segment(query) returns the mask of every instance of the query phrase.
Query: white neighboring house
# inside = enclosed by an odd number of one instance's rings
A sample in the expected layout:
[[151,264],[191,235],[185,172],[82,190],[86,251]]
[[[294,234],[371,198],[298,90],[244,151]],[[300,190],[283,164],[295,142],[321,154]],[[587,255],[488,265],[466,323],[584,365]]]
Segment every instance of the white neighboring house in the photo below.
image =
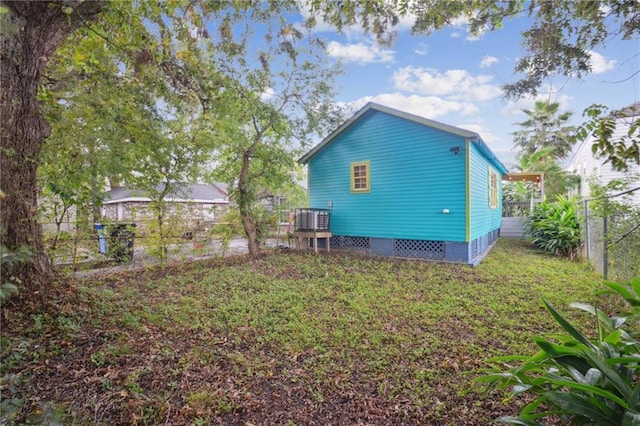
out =
[[[220,221],[228,209],[229,201],[226,184],[217,183],[215,184],[183,184],[175,190],[166,195],[164,199],[169,205],[169,215],[179,214],[184,225],[197,228]],[[135,222],[140,226],[145,224],[139,223],[153,219],[153,214],[149,207],[151,199],[145,191],[120,187],[107,191],[104,195],[102,206],[102,216],[112,221],[121,222]],[[158,185],[157,190],[161,190],[164,186]]]
[[[568,171],[579,176],[581,180],[579,186],[572,191],[570,195],[586,199],[590,197],[589,181],[594,180],[604,186],[614,180],[630,180],[627,189],[632,189],[640,186],[640,165],[633,163],[626,172],[615,170],[610,163],[605,163],[605,159],[597,157],[591,152],[595,139],[592,133],[587,138],[577,144],[570,155],[565,167]],[[626,108],[627,116],[616,119],[616,126],[612,136],[613,141],[627,134],[632,124],[640,115],[640,101]],[[640,205],[640,189],[623,197],[626,202],[635,205]]]

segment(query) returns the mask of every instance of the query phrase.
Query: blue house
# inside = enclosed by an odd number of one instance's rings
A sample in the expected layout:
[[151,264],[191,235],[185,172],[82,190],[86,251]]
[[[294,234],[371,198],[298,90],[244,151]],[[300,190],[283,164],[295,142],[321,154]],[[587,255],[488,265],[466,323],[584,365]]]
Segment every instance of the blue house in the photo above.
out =
[[301,158],[299,162],[308,165],[310,208],[330,209],[331,247],[364,251],[375,255],[429,259],[477,265],[488,252],[498,237],[502,213],[502,175],[508,171],[476,133],[373,103],[369,103]]

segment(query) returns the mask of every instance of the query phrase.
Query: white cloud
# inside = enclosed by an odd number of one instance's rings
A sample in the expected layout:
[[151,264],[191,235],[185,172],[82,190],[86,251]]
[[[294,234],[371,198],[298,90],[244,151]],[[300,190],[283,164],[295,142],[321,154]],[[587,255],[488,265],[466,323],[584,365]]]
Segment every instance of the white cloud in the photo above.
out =
[[616,60],[609,60],[602,55],[594,51],[588,51],[591,58],[591,66],[593,74],[598,74],[603,73],[610,70],[614,68],[617,62]]
[[396,88],[401,90],[425,95],[442,96],[454,99],[463,99],[471,101],[484,101],[492,99],[500,95],[501,91],[497,85],[491,84],[492,76],[484,75],[473,76],[465,70],[458,69],[448,70],[442,73],[434,69],[408,66],[398,69],[392,77]]
[[519,150],[512,148],[500,147],[490,146],[491,151],[495,154],[502,163],[510,170],[518,170],[519,162],[516,158]]
[[465,17],[461,16],[456,18],[452,21],[450,26],[455,30],[451,32],[450,36],[453,38],[462,38],[465,34],[461,31],[466,31],[465,28],[469,25],[468,21]]
[[481,38],[483,34],[483,32],[481,32],[476,35],[472,35],[471,33],[468,33],[466,39],[468,41],[479,41]]
[[[467,41],[479,41],[486,31],[486,29],[482,28],[479,30],[477,35],[473,35],[469,32],[470,26],[469,19],[465,16],[459,16],[451,21],[450,26],[455,30],[449,35],[453,38],[461,38],[464,36]],[[463,30],[466,36],[459,31]]]
[[407,95],[400,93],[386,93],[373,96],[367,96],[342,105],[346,109],[352,113],[363,107],[367,102],[373,102],[427,118],[432,119],[451,113],[467,116],[478,113],[479,111],[478,107],[471,102],[447,100],[434,96]]
[[418,55],[423,56],[427,55],[428,51],[428,46],[424,43],[420,43],[414,48],[413,52]]
[[398,31],[404,31],[411,30],[411,29],[415,23],[416,19],[416,15],[408,12],[406,16],[398,16],[398,21],[397,25],[391,30]]
[[273,88],[269,87],[267,87],[260,96],[260,99],[264,102],[265,102],[271,99],[275,94],[275,92]]
[[480,123],[463,123],[456,126],[479,134],[486,143],[491,144],[499,141],[501,139],[491,132],[484,124]]
[[461,28],[465,28],[469,26],[469,21],[467,17],[462,15],[460,15],[452,20],[450,24],[453,27]]
[[341,59],[345,62],[355,62],[363,64],[372,63],[386,63],[394,61],[394,51],[389,49],[384,49],[374,43],[366,44],[361,42],[353,44],[344,44],[334,41],[330,41],[327,46],[327,52],[330,56]]
[[524,97],[518,99],[514,101],[509,101],[506,107],[505,107],[499,112],[503,116],[511,116],[523,114],[522,109],[533,109],[535,103],[535,99],[530,97]]
[[499,62],[498,58],[489,55],[485,55],[481,61],[480,63],[480,67],[482,68],[486,68],[490,67],[494,64],[500,63]]

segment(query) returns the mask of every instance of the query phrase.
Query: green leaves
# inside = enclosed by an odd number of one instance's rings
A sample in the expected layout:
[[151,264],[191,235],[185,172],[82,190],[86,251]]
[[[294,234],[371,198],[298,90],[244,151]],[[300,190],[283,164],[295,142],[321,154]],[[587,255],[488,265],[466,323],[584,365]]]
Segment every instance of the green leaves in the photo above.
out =
[[[33,258],[32,252],[26,247],[22,247],[12,250],[8,249],[5,245],[0,244],[0,271],[2,271],[0,282],[0,306],[5,302],[13,295],[18,293],[19,289],[18,285],[23,284],[12,273],[15,268],[22,263],[27,262]],[[2,195],[1,190],[0,195]]]
[[602,426],[610,425],[612,426],[620,424],[616,419],[617,413],[613,410],[608,409],[606,405],[600,404],[595,400],[591,399],[587,395],[575,392],[579,390],[583,390],[588,387],[583,387],[574,382],[566,381],[559,381],[555,384],[567,386],[574,392],[569,393],[561,392],[548,392],[544,394],[546,401],[558,407],[562,413],[572,415],[584,421],[589,421]]
[[[574,137],[575,140],[584,140],[589,136],[593,137],[592,152],[602,158],[616,170],[625,171],[633,164],[640,164],[640,107],[637,103],[622,109],[609,112],[606,106],[595,104],[587,108],[583,114],[588,120],[578,128]],[[625,132],[615,131],[626,125]]]
[[[547,301],[543,300],[544,306],[564,332],[559,345],[544,338],[535,338],[536,343],[543,351],[522,361],[520,365],[479,378],[476,382],[501,389],[511,387],[513,396],[523,393],[532,393],[538,398],[523,409],[517,418],[506,417],[497,420],[504,423],[542,425],[538,419],[554,415],[568,416],[573,424],[622,425],[636,424],[640,419],[638,412],[640,405],[640,387],[638,371],[640,363],[640,343],[635,338],[635,331],[622,329],[628,322],[609,317],[594,306],[576,302],[571,305],[592,315],[596,323],[596,338],[590,338],[576,328]],[[640,288],[640,282],[635,281],[628,285],[607,283],[611,291],[632,303],[632,311],[626,315],[635,316],[640,312],[636,289]],[[502,357],[491,361],[503,363],[507,360],[519,360],[519,357]]]
[[[225,14],[220,27],[220,40],[214,40],[210,47],[211,63],[225,83],[225,90],[219,100],[221,113],[215,116],[217,166],[214,179],[230,183],[233,198],[237,204],[252,255],[257,254],[264,226],[269,218],[256,206],[259,192],[266,191],[282,193],[286,188],[295,186],[293,174],[297,166],[295,160],[307,140],[322,133],[332,125],[332,80],[337,71],[335,66],[326,60],[324,45],[311,34],[307,34],[284,20],[274,18],[264,7],[275,7],[275,3],[252,5],[250,16],[260,22],[260,28],[247,21],[247,15]],[[310,7],[327,7],[315,4]],[[257,39],[259,46],[252,45]]]
[[543,101],[535,101],[535,108],[532,110],[524,109],[523,111],[527,116],[527,120],[517,123],[522,129],[514,133],[514,145],[522,149],[522,154],[526,154],[530,155],[544,149],[550,149],[546,154],[558,159],[566,156],[571,149],[572,145],[570,134],[575,130],[573,126],[568,126],[567,124],[572,115],[570,111],[560,112],[560,102]]
[[551,101],[536,101],[534,109],[522,109],[528,119],[517,124],[521,128],[513,133],[514,147],[521,149],[517,154],[520,170],[527,172],[543,172],[545,176],[545,193],[550,197],[560,194],[566,194],[568,189],[578,184],[572,181],[577,178],[569,174],[559,163],[559,159],[564,158],[570,151],[575,140],[570,137],[576,128],[568,125],[572,113],[568,111],[560,112],[560,103]]
[[623,318],[626,317],[633,320],[637,320],[640,314],[640,278],[633,278],[628,284],[624,284],[613,282],[607,282],[603,283],[610,289],[601,292],[600,294],[615,294],[622,298],[631,306],[631,310],[623,314]]
[[535,206],[529,225],[529,230],[533,244],[549,253],[574,258],[577,254],[580,244],[580,225],[577,217],[576,206],[574,201],[563,196],[557,196],[556,202],[551,202],[545,201]]
[[592,350],[596,349],[586,337],[585,337],[567,321],[562,317],[546,300],[542,300],[545,307],[566,332],[573,338],[582,344],[588,347]]

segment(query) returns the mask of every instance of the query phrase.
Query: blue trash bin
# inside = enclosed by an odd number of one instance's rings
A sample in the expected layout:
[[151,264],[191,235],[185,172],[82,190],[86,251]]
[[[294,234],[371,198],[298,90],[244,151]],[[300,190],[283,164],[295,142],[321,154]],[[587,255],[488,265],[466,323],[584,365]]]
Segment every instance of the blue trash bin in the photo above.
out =
[[94,223],[94,227],[96,230],[98,234],[98,249],[99,253],[105,255],[107,251],[107,245],[105,232],[104,225],[99,223]]

